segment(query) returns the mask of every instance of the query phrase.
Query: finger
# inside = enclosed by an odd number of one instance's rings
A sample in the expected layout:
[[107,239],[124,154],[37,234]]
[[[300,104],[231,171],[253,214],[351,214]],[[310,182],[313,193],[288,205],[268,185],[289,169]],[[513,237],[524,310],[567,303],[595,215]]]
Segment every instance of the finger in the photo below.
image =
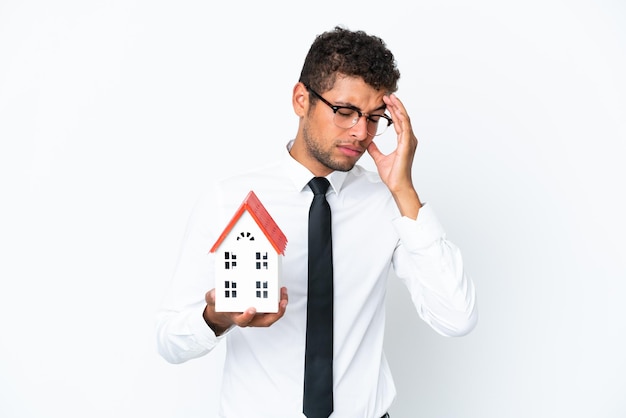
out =
[[405,115],[402,111],[403,107],[401,102],[399,100],[393,93],[388,96],[384,96],[383,99],[385,103],[393,121],[393,128],[395,132],[398,137],[398,141],[401,141],[401,136],[406,125],[405,120],[406,119]]
[[205,302],[208,304],[206,305],[215,306],[215,289],[212,289],[205,294]]
[[235,324],[240,327],[247,327],[251,325],[254,320],[257,313],[255,308],[248,308],[245,312],[236,314],[231,314],[233,315],[232,319]]
[[279,302],[279,308],[277,313],[273,313],[257,314],[251,321],[248,326],[261,327],[269,327],[283,317],[286,311],[287,306],[288,302],[288,293],[286,287],[281,287],[281,298]]
[[388,105],[393,118],[396,132],[398,135],[398,143],[406,143],[410,150],[414,150],[417,146],[418,141],[413,131],[411,120],[404,105],[398,97],[393,94],[388,99],[389,104]]
[[253,327],[269,327],[279,320],[283,316],[284,312],[279,311],[278,313],[270,313],[260,314],[256,315],[252,321],[250,322],[248,326]]
[[374,142],[371,142],[367,148],[367,151],[374,161],[376,161],[380,158],[384,156],[384,155],[377,146]]
[[401,101],[395,94],[391,94],[388,98],[388,102],[387,104],[393,120],[396,130],[398,134],[402,131],[407,131],[411,129],[410,119],[406,110],[406,109]]
[[387,98],[386,104],[390,109],[390,111],[398,115],[399,116],[407,116],[406,110],[402,102],[396,95],[392,93]]
[[283,315],[286,310],[286,309],[288,302],[288,292],[286,287],[281,287],[281,297],[279,303],[279,312],[283,311],[282,312],[281,316]]

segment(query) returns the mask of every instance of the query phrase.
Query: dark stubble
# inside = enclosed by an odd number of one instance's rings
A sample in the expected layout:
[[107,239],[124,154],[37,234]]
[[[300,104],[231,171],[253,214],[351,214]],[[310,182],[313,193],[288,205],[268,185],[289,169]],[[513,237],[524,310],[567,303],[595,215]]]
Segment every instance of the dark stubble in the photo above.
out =
[[320,146],[321,141],[317,140],[310,132],[308,125],[303,126],[303,137],[308,153],[327,168],[336,171],[348,171],[352,169],[356,162],[345,161],[347,162],[338,161],[332,157],[332,148],[328,150],[324,150]]

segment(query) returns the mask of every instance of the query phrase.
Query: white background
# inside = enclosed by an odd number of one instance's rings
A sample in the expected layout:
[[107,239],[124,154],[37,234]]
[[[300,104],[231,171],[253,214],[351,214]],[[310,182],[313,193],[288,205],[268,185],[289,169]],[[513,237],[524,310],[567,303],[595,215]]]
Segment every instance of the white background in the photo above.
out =
[[420,142],[413,173],[421,198],[435,207],[452,241],[461,246],[478,291],[481,320],[473,333],[457,340],[439,336],[420,322],[398,280],[390,280],[387,348],[399,395],[391,411],[393,418],[626,417],[626,289],[624,200],[626,117],[626,7],[622,1],[325,1],[310,2],[204,1],[72,1],[0,0],[0,417],[214,417],[222,351],[182,365],[169,365],[156,354],[153,317],[174,267],[187,218],[198,193],[211,177],[275,157],[298,126],[289,100],[307,50],[315,35],[338,24],[382,36],[396,56],[402,75],[398,94],[409,110]]

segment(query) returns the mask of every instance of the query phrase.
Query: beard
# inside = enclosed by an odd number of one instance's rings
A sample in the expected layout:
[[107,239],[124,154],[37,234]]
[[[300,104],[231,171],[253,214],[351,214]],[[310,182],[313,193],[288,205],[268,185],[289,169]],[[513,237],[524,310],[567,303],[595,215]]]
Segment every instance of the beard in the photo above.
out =
[[349,171],[354,167],[358,159],[351,161],[341,161],[333,157],[332,154],[333,146],[325,150],[321,146],[322,141],[318,140],[310,131],[308,125],[303,126],[303,137],[308,153],[324,166],[334,171]]

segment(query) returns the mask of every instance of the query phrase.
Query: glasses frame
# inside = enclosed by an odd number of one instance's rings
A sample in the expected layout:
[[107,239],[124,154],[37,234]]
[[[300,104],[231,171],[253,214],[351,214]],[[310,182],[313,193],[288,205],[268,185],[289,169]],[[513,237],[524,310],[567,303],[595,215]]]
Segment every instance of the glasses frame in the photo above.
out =
[[359,115],[354,120],[352,125],[348,127],[344,127],[337,125],[333,117],[333,121],[337,127],[344,129],[350,129],[358,124],[358,121],[362,118],[360,117],[365,117],[367,121],[378,124],[381,121],[376,121],[372,119],[372,116],[377,116],[386,120],[387,124],[382,132],[377,134],[372,134],[368,129],[368,133],[373,136],[378,136],[383,134],[387,131],[388,127],[392,125],[393,121],[390,116],[384,114],[370,114],[362,112],[361,110],[353,106],[346,106],[334,105],[328,101],[318,93],[307,85],[304,84],[305,88],[325,104],[332,109],[334,115],[336,116],[337,112],[342,109],[347,109],[355,112]]

